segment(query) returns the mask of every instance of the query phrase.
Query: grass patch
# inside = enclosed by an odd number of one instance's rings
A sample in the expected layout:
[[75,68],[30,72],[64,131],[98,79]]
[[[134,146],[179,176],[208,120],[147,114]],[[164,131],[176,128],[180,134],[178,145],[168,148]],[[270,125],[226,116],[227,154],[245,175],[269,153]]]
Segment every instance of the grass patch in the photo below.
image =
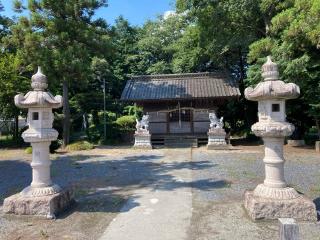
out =
[[94,145],[90,143],[87,141],[78,141],[80,142],[76,142],[68,145],[66,148],[67,151],[75,151],[90,150],[94,148]]
[[28,154],[32,154],[32,147],[30,147],[32,146],[28,147],[25,149],[25,153]]

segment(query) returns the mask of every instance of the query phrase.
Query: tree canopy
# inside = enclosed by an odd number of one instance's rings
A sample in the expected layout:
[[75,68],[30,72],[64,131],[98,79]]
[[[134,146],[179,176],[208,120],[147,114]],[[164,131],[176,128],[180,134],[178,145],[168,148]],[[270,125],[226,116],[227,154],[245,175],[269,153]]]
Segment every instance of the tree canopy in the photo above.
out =
[[[301,88],[301,98],[288,103],[288,118],[300,128],[302,134],[316,124],[320,137],[320,80],[320,61],[319,56],[320,40],[320,4],[318,0],[305,1],[301,0],[226,0],[222,1],[200,0],[176,0],[176,13],[158,17],[154,20],[149,20],[142,26],[133,26],[121,15],[111,27],[105,20],[95,17],[96,10],[107,6],[107,0],[83,0],[30,0],[25,7],[21,1],[15,0],[14,6],[19,18],[11,19],[5,16],[0,16],[1,59],[0,64],[0,102],[1,118],[15,118],[21,113],[13,104],[13,95],[18,92],[25,92],[28,88],[28,80],[37,65],[41,65],[48,77],[51,91],[55,93],[63,93],[64,98],[63,115],[63,126],[63,134],[64,144],[68,144],[70,135],[88,125],[87,134],[100,138],[101,114],[107,114],[111,131],[116,125],[116,119],[124,115],[133,115],[142,110],[118,101],[126,81],[131,75],[196,72],[221,70],[229,72],[238,82],[242,93],[246,86],[255,84],[261,80],[261,67],[267,55],[271,55],[280,68],[280,75],[284,81],[297,83]],[[250,131],[249,127],[256,119],[256,107],[242,97],[239,101],[228,103],[223,110],[227,120],[233,129]],[[107,113],[103,112],[103,85],[105,81]],[[20,14],[27,10],[29,15]]]

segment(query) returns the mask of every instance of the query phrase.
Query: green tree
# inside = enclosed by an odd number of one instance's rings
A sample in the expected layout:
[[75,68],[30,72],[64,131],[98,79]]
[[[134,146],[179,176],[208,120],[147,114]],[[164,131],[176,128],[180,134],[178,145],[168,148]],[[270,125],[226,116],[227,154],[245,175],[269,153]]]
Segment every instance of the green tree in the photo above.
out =
[[302,133],[309,127],[308,116],[313,118],[318,129],[319,136],[320,138],[320,110],[319,106],[320,92],[320,61],[319,57],[320,53],[320,2],[316,0],[305,1],[301,0],[287,0],[282,2],[278,9],[284,8],[283,11],[277,12],[271,19],[269,26],[269,31],[267,36],[253,43],[250,47],[249,60],[252,65],[250,65],[248,83],[254,83],[260,80],[260,68],[267,55],[272,55],[274,59],[279,65],[281,76],[285,81],[297,83],[301,89],[301,98],[296,101],[289,102],[289,111],[288,118],[296,124]]
[[139,40],[137,43],[137,54],[135,58],[137,63],[138,73],[143,74],[157,74],[172,73],[173,71],[172,63],[174,55],[177,49],[175,44],[177,40],[181,38],[188,24],[184,15],[174,14],[165,18],[161,17],[155,21],[148,21],[143,27],[139,33]]
[[185,12],[198,28],[199,34],[199,44],[206,56],[206,67],[208,70],[225,68],[233,73],[239,80],[241,93],[244,89],[243,79],[246,77],[246,58],[249,45],[254,41],[266,35],[263,20],[259,6],[259,1],[253,0],[228,0],[222,1],[200,0],[177,0],[177,8],[179,12]]
[[[30,0],[27,8],[30,14],[29,17],[21,16],[18,23],[12,27],[13,36],[10,40],[11,44],[18,46],[18,53],[22,55],[27,62],[34,66],[39,65],[43,66],[44,71],[48,76],[49,81],[52,83],[53,89],[57,91],[62,84],[63,90],[63,112],[64,116],[63,125],[63,142],[65,147],[69,143],[70,131],[70,117],[69,96],[79,91],[85,87],[88,82],[92,57],[97,56],[105,57],[110,51],[110,42],[106,23],[101,19],[94,20],[93,17],[97,9],[106,6],[106,0],[94,0],[90,1],[84,0]],[[17,10],[21,10],[21,4],[16,4]]]
[[30,87],[30,82],[28,78],[22,76],[21,71],[20,73],[22,62],[21,64],[21,59],[17,56],[13,54],[5,53],[7,54],[1,54],[0,61],[0,113],[1,113],[0,117],[4,120],[10,120],[15,119],[14,138],[17,139],[18,137],[18,118],[20,114],[20,110],[14,104],[14,96],[18,93],[25,93]]

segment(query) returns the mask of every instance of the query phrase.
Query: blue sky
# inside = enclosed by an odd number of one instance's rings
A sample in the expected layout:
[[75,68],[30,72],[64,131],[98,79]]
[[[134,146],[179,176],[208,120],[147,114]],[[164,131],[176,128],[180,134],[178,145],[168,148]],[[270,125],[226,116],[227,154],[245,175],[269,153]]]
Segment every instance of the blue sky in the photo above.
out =
[[[175,9],[175,0],[109,0],[109,5],[107,8],[101,9],[97,12],[97,16],[106,19],[109,24],[113,24],[115,19],[120,15],[122,15],[127,19],[128,19],[131,24],[136,25],[142,25],[146,20],[151,19],[155,19],[159,15],[164,13],[167,11]],[[5,8],[5,12],[1,14],[9,16],[16,15],[12,10],[12,0],[1,0],[1,1]],[[27,0],[22,1],[26,3]]]

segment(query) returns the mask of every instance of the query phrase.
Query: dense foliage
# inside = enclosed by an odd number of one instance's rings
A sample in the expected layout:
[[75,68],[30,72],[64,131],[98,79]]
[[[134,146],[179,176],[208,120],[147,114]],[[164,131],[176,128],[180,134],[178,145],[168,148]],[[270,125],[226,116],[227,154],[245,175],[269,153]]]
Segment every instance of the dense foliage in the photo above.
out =
[[[288,118],[298,126],[297,137],[301,138],[303,134],[316,125],[320,137],[320,41],[320,0],[286,0],[282,1],[268,0],[226,0],[222,1],[200,0],[176,0],[176,13],[164,15],[153,21],[148,21],[141,27],[131,25],[127,20],[120,16],[114,25],[110,26],[102,19],[94,17],[97,9],[108,6],[106,0],[89,1],[85,0],[29,0],[27,6],[16,0],[14,6],[19,17],[16,21],[0,15],[1,58],[0,63],[0,118],[5,119],[17,118],[22,113],[13,104],[13,96],[18,92],[26,92],[29,87],[29,79],[37,65],[41,65],[49,79],[50,89],[54,94],[63,93],[64,101],[63,112],[57,111],[55,127],[60,131],[65,146],[72,140],[83,138],[98,142],[103,140],[103,124],[107,124],[107,139],[113,142],[125,131],[133,131],[135,117],[141,116],[141,109],[125,105],[118,100],[126,81],[131,75],[146,74],[196,72],[222,70],[229,71],[238,82],[242,93],[246,86],[255,84],[261,80],[260,69],[267,55],[271,55],[279,65],[283,80],[297,83],[301,88],[301,98],[288,103]],[[249,131],[249,127],[256,119],[256,106],[241,97],[239,101],[229,103],[221,109],[232,132]],[[103,91],[105,90],[106,112],[103,111]],[[27,10],[31,15],[20,14]],[[105,114],[107,122],[103,123]]]

